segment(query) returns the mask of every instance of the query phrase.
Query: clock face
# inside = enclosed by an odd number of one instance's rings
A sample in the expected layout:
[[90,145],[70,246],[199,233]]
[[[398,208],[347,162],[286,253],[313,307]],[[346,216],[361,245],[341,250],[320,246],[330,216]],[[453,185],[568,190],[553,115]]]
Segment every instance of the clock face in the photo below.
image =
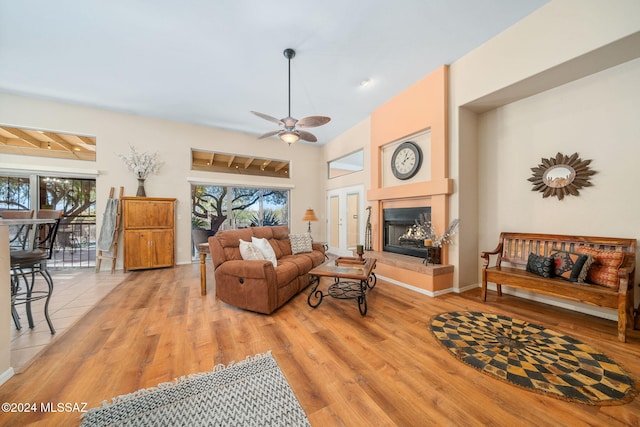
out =
[[403,180],[409,179],[415,175],[421,167],[422,159],[422,153],[420,148],[414,142],[404,142],[397,147],[393,154],[391,161],[391,168],[393,173],[396,178]]

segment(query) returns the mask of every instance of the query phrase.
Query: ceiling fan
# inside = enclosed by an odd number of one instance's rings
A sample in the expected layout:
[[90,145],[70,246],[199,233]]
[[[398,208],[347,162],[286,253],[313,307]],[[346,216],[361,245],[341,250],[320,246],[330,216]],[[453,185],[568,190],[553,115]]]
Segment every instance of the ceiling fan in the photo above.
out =
[[298,128],[309,128],[321,126],[332,120],[328,117],[322,116],[310,116],[297,120],[291,116],[291,59],[295,57],[295,51],[290,48],[286,48],[283,53],[288,60],[288,88],[289,92],[288,97],[288,116],[281,119],[277,119],[269,115],[254,111],[250,111],[255,115],[269,121],[279,124],[283,128],[278,130],[268,132],[260,136],[258,139],[267,138],[276,135],[283,141],[288,143],[289,145],[296,142],[301,139],[305,141],[313,142],[317,142],[316,136],[309,132]]

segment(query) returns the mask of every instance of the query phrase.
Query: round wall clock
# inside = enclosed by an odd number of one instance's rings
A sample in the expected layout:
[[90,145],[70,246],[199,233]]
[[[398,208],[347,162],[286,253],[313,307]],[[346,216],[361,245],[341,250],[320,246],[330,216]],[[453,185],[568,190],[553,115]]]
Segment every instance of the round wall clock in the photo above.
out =
[[419,171],[422,163],[422,152],[419,146],[413,142],[408,141],[400,144],[394,151],[391,161],[391,168],[394,176],[399,179],[404,180],[411,178]]

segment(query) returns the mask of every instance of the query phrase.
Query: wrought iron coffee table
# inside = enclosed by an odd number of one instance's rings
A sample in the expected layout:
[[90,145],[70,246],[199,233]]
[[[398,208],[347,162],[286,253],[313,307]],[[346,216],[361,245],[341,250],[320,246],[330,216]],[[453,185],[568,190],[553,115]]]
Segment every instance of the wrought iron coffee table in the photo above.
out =
[[[319,306],[323,300],[324,296],[330,296],[339,299],[356,299],[361,315],[366,315],[367,311],[366,293],[375,287],[377,279],[373,270],[376,265],[376,258],[367,258],[360,260],[357,258],[341,257],[334,260],[329,261],[311,270],[309,273],[312,278],[311,283],[313,287],[308,297],[308,303],[311,307],[315,308]],[[326,293],[318,289],[321,277],[330,277],[334,278],[334,283],[329,286]]]

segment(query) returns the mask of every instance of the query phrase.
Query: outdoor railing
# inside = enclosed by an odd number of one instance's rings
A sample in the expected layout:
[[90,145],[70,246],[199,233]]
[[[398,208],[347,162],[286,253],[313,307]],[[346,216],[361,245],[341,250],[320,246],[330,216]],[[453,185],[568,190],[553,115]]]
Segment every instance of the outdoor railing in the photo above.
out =
[[87,267],[91,267],[95,266],[96,251],[96,225],[95,220],[89,222],[86,218],[81,222],[66,222],[64,217],[59,228],[54,249],[53,259],[50,262],[50,266],[56,268]]

